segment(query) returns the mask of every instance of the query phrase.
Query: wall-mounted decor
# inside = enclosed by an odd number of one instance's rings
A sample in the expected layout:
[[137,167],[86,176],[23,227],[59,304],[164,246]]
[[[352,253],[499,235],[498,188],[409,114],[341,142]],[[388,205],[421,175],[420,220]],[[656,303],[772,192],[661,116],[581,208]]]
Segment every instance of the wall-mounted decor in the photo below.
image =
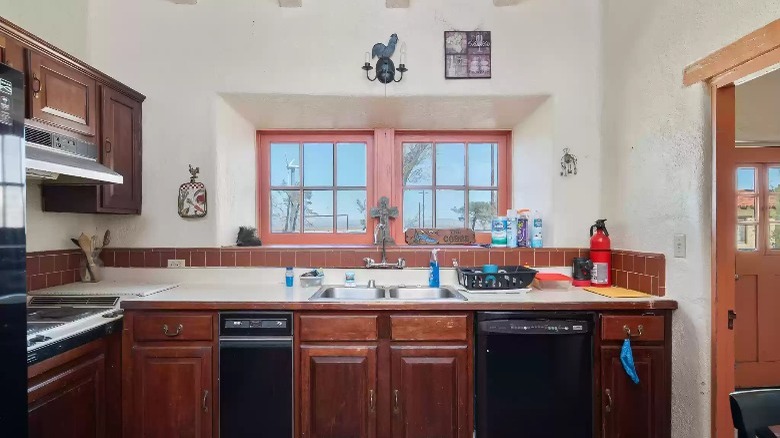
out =
[[179,189],[178,202],[178,212],[181,217],[186,218],[201,218],[206,216],[207,212],[207,194],[205,186],[202,182],[196,181],[199,171],[199,167],[194,168],[189,164],[189,171],[191,175],[190,182],[182,184]]
[[[401,43],[400,58],[400,62],[397,70],[391,58],[395,51],[398,40],[397,34],[393,33],[390,37],[388,44],[380,43],[374,44],[371,53],[365,52],[365,60],[362,69],[366,72],[366,76],[369,81],[378,81],[384,84],[392,82],[400,82],[403,78],[403,74],[408,70],[405,66],[405,61],[406,51],[405,44]],[[371,60],[377,57],[376,67],[371,67]],[[374,78],[369,77],[369,71],[376,69]],[[396,71],[400,72],[400,76],[396,79]]]
[[389,223],[389,219],[394,219],[398,217],[399,213],[398,207],[391,207],[387,196],[381,196],[376,207],[371,208],[370,213],[370,217],[378,219],[377,229],[375,235],[375,240],[374,244],[381,245],[382,243],[390,245],[395,245],[395,241],[390,233]]
[[491,31],[444,31],[445,79],[480,79],[491,78],[492,65],[491,56]]
[[565,177],[569,175],[577,175],[577,159],[575,155],[571,154],[569,148],[566,148],[563,150],[564,154],[561,159],[561,171],[560,175]]
[[405,240],[408,245],[468,245],[476,243],[475,231],[466,228],[460,229],[441,229],[419,228],[411,228],[406,230],[405,235]]

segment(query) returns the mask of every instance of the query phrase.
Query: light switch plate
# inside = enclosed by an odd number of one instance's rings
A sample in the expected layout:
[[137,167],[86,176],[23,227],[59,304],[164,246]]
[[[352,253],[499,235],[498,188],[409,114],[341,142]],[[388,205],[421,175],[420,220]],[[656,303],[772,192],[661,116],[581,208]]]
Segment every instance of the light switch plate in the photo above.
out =
[[168,262],[168,268],[184,268],[186,263],[184,259],[169,259]]
[[686,234],[679,233],[674,235],[674,258],[686,258]]

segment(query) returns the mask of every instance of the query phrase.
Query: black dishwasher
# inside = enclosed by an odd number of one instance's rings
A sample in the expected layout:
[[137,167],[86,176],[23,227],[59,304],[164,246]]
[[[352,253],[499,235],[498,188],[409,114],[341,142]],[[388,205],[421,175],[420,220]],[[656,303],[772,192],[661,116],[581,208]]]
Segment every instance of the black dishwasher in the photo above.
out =
[[593,399],[594,391],[593,368],[593,329],[596,315],[588,313],[529,312],[478,312],[476,320],[476,388],[475,397],[477,438],[593,437]]
[[220,314],[219,363],[219,391],[220,415],[219,422],[220,436],[227,438],[256,437],[293,437],[293,365],[292,314],[288,312],[232,312]]

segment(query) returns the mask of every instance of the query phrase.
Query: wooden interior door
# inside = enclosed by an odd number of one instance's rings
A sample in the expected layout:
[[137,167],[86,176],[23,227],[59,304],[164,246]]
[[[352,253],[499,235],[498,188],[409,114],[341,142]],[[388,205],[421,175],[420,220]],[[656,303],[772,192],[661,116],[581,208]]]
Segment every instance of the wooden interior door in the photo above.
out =
[[780,386],[780,295],[778,288],[780,275],[780,147],[736,147],[733,155],[736,179],[735,187],[737,227],[735,264],[735,310],[737,318],[734,323],[735,345],[735,384],[736,388],[771,387]]
[[133,409],[130,416],[124,419],[130,423],[131,437],[176,437],[207,438],[212,436],[212,346],[143,346],[135,345],[132,350],[132,363],[131,392]]
[[300,411],[301,436],[309,438],[372,438],[376,436],[377,376],[377,349],[376,345],[342,346],[302,345],[300,351]]
[[141,212],[141,103],[134,100],[110,88],[102,86],[102,111],[101,126],[102,130],[101,159],[103,164],[123,176],[123,184],[105,184],[101,186],[101,208],[110,212]]
[[392,428],[394,438],[466,438],[472,435],[469,424],[468,347],[464,345],[446,346],[391,346],[391,403],[393,415]]

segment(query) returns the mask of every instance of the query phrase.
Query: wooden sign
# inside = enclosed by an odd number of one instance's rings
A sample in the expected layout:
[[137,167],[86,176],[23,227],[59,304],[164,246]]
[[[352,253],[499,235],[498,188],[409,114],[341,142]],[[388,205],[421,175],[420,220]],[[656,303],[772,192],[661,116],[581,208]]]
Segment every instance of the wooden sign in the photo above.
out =
[[417,228],[411,228],[406,230],[405,235],[405,240],[408,245],[468,245],[476,243],[476,237],[474,231],[466,228],[460,229],[439,229]]

